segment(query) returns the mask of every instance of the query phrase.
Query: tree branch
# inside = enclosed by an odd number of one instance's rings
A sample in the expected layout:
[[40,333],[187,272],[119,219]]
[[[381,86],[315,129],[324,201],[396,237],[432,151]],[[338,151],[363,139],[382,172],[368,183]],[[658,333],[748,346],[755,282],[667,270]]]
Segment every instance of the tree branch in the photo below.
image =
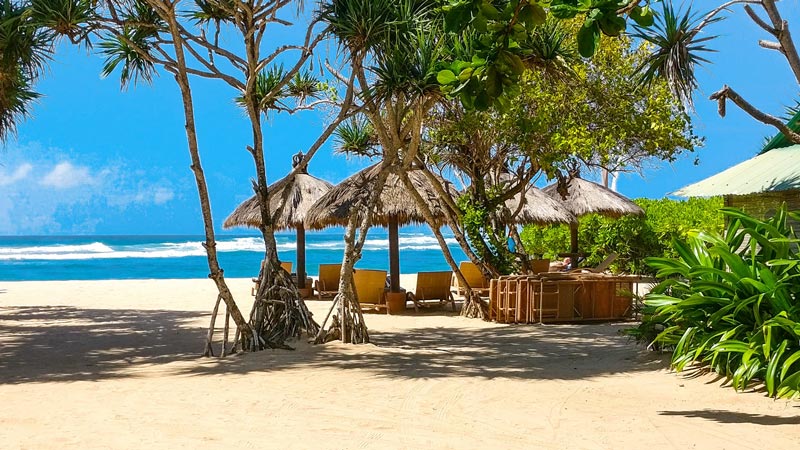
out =
[[783,47],[779,44],[780,43],[764,40],[759,40],[758,43],[762,48],[774,50],[778,51],[784,54],[785,54]]
[[780,13],[775,4],[775,0],[762,0],[762,4],[770,19],[777,33],[776,37],[783,49],[783,52],[795,76],[798,83],[800,83],[800,59],[788,26],[788,22],[782,19]]
[[714,93],[710,97],[711,100],[716,100],[719,104],[719,111],[721,116],[725,117],[725,104],[726,100],[730,100],[750,116],[763,123],[777,128],[786,138],[795,143],[800,143],[800,135],[788,127],[780,118],[764,113],[745,100],[726,84],[722,89]]
[[777,37],[778,31],[762,20],[755,12],[749,4],[744,6],[745,11],[752,20],[760,27],[772,35]]

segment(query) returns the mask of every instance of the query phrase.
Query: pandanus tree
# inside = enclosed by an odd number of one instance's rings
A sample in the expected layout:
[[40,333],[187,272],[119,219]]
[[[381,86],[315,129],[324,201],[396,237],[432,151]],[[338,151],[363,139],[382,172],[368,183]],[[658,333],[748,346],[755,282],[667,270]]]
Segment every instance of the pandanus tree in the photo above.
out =
[[[435,78],[435,68],[441,43],[437,42],[435,23],[440,20],[437,2],[429,0],[338,0],[321,5],[320,18],[328,24],[331,35],[336,39],[351,76],[357,80],[360,111],[364,117],[341,128],[339,134],[341,148],[373,154],[381,159],[378,173],[371,185],[371,193],[362,197],[360,204],[351,211],[345,233],[345,249],[340,279],[339,291],[334,300],[334,306],[338,305],[338,315],[334,316],[333,327],[327,334],[319,333],[319,342],[337,335],[344,342],[360,343],[369,342],[369,335],[353,287],[353,266],[358,260],[370,226],[370,218],[378,203],[381,191],[390,173],[394,173],[403,178],[404,171],[408,169],[421,141],[421,121],[425,111],[435,100],[438,90]],[[358,123],[370,125],[368,134],[360,130]]]
[[[339,294],[336,299],[341,310],[336,322],[342,329],[343,341],[358,341],[368,337],[357,302],[352,295],[352,266],[358,259],[369,225],[369,212],[375,208],[384,182],[389,173],[397,175],[418,207],[440,245],[444,256],[463,286],[468,286],[453,257],[431,209],[411,182],[408,172],[413,168],[423,172],[439,196],[437,200],[445,204],[446,219],[462,248],[473,261],[480,262],[461,230],[460,210],[438,178],[429,170],[421,153],[424,140],[425,124],[430,111],[444,99],[437,76],[442,63],[453,58],[453,48],[464,48],[461,36],[446,34],[441,10],[434,1],[379,2],[361,0],[335,1],[323,8],[323,16],[330,25],[332,33],[338,40],[349,66],[359,83],[362,120],[355,120],[339,130],[340,147],[351,152],[381,157],[380,175],[372,187],[372,194],[364,199],[362,209],[367,212],[361,216],[354,210],[345,236],[346,246]],[[487,305],[468,288],[463,314],[484,318]]]
[[29,6],[8,0],[1,0],[0,5],[0,142],[6,141],[14,132],[19,122],[23,120],[29,115],[31,103],[40,96],[33,89],[33,85],[44,69],[53,51],[54,33],[49,29],[37,26],[32,19]]

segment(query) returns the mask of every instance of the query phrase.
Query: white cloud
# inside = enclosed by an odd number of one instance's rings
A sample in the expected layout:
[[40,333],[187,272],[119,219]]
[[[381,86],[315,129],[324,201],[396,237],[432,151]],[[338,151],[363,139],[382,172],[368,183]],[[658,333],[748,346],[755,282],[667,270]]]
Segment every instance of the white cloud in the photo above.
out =
[[58,189],[65,189],[87,184],[91,184],[93,180],[90,175],[88,167],[82,166],[77,166],[73,165],[69,162],[61,162],[54,167],[52,171],[45,175],[41,181],[42,185],[54,187]]
[[9,175],[4,171],[0,170],[0,186],[7,186],[15,183],[27,177],[31,171],[33,167],[30,163],[22,163]]
[[21,147],[11,147],[5,152],[0,152],[0,235],[71,233],[92,233],[111,223],[123,213],[130,217],[130,210],[147,215],[162,212],[183,197],[184,179],[167,169],[142,166],[141,162],[121,159],[107,162],[101,162],[68,154],[56,148],[41,148],[37,144]]
[[162,187],[157,187],[154,192],[153,201],[156,205],[161,205],[171,200],[176,196],[173,190],[168,188]]

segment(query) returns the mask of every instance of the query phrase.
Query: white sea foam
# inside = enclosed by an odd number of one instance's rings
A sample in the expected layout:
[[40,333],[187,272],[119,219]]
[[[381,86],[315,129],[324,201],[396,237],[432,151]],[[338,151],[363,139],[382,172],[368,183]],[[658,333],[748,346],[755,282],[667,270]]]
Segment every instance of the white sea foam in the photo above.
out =
[[[195,256],[206,256],[202,241],[192,241],[110,246],[101,242],[77,245],[57,245],[18,247],[0,247],[0,260],[81,260],[104,259],[145,258],[175,258]],[[263,240],[259,237],[243,237],[230,239],[220,239],[217,243],[217,251],[221,253],[232,252],[264,252]],[[411,251],[418,250],[439,250],[438,242],[433,236],[417,235],[407,235],[399,237],[399,246],[401,250]],[[340,236],[329,236],[326,240],[307,242],[307,251],[340,251],[344,249],[344,242]],[[365,241],[364,251],[384,251],[388,249],[388,238],[382,239],[369,239]],[[297,247],[294,240],[288,241],[282,236],[277,245],[279,251],[293,251]],[[457,244],[454,238],[446,238],[448,245]]]

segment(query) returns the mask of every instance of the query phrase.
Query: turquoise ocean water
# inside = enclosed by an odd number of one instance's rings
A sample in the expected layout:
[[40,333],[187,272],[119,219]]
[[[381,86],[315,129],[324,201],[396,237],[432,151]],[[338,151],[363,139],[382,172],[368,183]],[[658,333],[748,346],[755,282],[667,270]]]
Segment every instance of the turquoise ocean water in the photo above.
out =
[[[0,281],[33,280],[83,280],[173,278],[204,278],[209,273],[201,236],[17,236],[0,238]],[[263,239],[252,235],[217,235],[219,259],[227,277],[255,277],[263,254]],[[401,273],[415,273],[420,271],[449,270],[437,242],[432,235],[417,233],[400,233]],[[344,245],[341,233],[322,232],[314,233],[308,232],[306,239],[307,244],[306,257],[308,275],[316,275],[320,263],[341,263]],[[361,261],[355,267],[388,270],[388,236],[384,230],[371,230],[368,236]],[[279,253],[282,260],[296,263],[295,236],[291,232],[277,235]],[[453,239],[447,238],[456,261],[464,260],[465,256]]]

